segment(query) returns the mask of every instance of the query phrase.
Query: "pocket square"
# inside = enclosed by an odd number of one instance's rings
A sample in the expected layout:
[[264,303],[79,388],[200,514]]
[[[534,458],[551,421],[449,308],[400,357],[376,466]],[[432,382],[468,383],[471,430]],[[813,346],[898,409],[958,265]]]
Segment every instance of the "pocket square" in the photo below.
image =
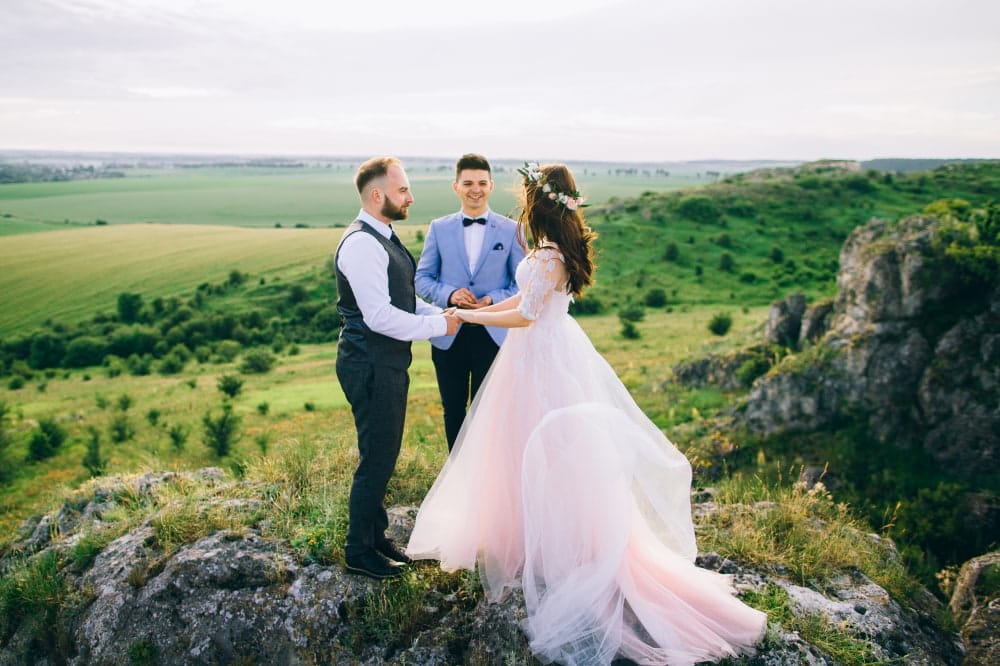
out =
[[497,242],[492,249],[495,251],[502,251],[504,248],[503,243]]

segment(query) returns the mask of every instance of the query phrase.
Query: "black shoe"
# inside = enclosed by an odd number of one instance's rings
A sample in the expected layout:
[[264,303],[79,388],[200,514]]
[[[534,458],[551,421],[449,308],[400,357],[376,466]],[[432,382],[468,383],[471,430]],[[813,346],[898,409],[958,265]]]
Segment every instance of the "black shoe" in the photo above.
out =
[[357,556],[346,556],[346,572],[367,576],[376,579],[387,579],[400,576],[403,572],[402,568],[390,563],[381,555],[373,550]]
[[386,540],[375,546],[375,550],[381,555],[389,560],[404,564],[409,564],[413,561],[408,556],[399,550],[397,548],[391,541]]

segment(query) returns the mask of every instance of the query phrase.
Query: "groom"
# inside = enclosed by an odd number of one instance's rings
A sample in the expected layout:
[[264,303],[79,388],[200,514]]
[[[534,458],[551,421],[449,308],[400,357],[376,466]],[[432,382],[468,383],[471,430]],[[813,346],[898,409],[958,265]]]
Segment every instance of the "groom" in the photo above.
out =
[[456,333],[459,321],[416,297],[414,282],[415,261],[396,235],[392,223],[406,219],[413,198],[404,168],[397,158],[372,158],[361,165],[354,180],[363,206],[355,221],[344,232],[334,258],[338,295],[337,307],[342,320],[336,363],[337,378],[352,409],[358,436],[359,462],[353,478],[349,501],[349,522],[345,548],[346,571],[380,579],[395,577],[403,571],[392,562],[408,563],[409,559],[384,535],[389,522],[382,502],[401,447],[409,381],[408,368],[411,362],[411,341]]
[[[525,252],[517,237],[517,223],[490,210],[488,204],[494,185],[489,162],[481,155],[471,153],[461,156],[456,165],[456,177],[453,188],[461,203],[460,211],[431,222],[416,271],[416,289],[421,296],[441,307],[480,308],[502,301],[517,292],[515,271]],[[466,414],[466,410],[486,375],[506,335],[506,329],[466,324],[454,335],[431,338],[433,360],[443,407],[446,434],[449,451],[453,448]]]

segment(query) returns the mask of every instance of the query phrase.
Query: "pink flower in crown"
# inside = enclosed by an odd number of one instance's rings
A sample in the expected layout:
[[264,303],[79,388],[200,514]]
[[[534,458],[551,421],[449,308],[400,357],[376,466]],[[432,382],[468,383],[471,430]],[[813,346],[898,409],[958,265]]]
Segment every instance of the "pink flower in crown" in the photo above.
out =
[[575,198],[569,198],[565,205],[569,210],[576,210],[587,200],[583,197],[577,197]]

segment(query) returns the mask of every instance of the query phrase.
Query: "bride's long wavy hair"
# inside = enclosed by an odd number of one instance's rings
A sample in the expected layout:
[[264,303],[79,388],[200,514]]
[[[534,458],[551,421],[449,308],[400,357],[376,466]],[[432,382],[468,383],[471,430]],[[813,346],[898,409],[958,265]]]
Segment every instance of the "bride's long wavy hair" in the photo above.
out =
[[[571,210],[542,191],[537,182],[529,181],[524,183],[520,198],[519,233],[520,239],[524,246],[526,228],[536,248],[544,239],[555,243],[563,255],[568,275],[567,291],[575,296],[581,295],[584,289],[594,283],[595,255],[593,242],[598,236],[586,223],[582,209]],[[561,164],[552,164],[539,167],[551,189],[559,192],[568,193],[577,191],[575,180],[569,168]]]

